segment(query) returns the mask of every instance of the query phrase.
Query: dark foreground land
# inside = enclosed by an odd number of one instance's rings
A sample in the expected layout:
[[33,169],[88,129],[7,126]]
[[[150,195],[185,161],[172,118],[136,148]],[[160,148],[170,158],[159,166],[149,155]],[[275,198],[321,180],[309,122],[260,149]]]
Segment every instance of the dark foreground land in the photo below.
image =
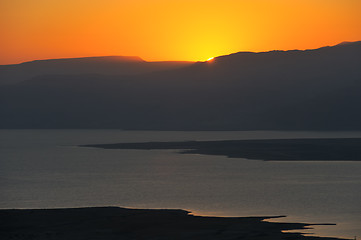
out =
[[243,158],[261,160],[287,160],[310,161],[314,160],[335,161],[361,161],[361,138],[344,138],[342,139],[288,139],[266,140],[235,140],[213,141],[197,141],[175,142],[157,142],[135,143],[102,144],[94,145],[84,145],[81,147],[94,147],[108,149],[139,149],[143,150],[162,149],[180,149],[181,153],[190,154],[223,155],[232,158]]
[[208,217],[194,216],[183,210],[151,210],[131,209],[112,207],[101,207],[99,208],[57,209],[39,210],[0,210],[0,239],[4,240],[13,239],[64,239],[68,240],[97,239],[105,240],[116,239],[173,239],[185,239],[189,240],[196,239],[218,240],[227,239],[258,240],[278,240],[285,239],[294,240],[298,239],[307,240],[336,240],[336,238],[326,238],[310,236],[304,236],[300,233],[284,233],[285,230],[302,230],[313,224],[295,223],[285,223],[267,222],[262,220],[278,217],[242,217],[238,218]]

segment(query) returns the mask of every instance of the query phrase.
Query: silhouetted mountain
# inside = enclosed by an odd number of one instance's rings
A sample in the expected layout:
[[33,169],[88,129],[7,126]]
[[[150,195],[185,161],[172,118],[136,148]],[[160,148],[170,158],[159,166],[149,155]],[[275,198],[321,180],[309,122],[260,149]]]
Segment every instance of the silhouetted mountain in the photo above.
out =
[[32,78],[43,75],[64,74],[93,74],[116,75],[132,75],[174,69],[186,66],[192,64],[192,62],[179,62],[175,61],[163,62],[147,62],[138,57],[130,56],[131,57],[119,56],[108,56],[106,57],[97,57],[75,58],[40,60],[11,65],[0,65],[0,84],[12,84],[31,79]]
[[361,101],[361,41],[312,50],[276,51],[258,53],[242,52],[216,58],[209,62],[199,62],[177,69],[127,76],[107,76],[94,74],[82,75],[62,75],[42,76],[17,84],[0,87],[0,128],[111,128],[134,129],[187,130],[361,130],[361,112],[359,108]]

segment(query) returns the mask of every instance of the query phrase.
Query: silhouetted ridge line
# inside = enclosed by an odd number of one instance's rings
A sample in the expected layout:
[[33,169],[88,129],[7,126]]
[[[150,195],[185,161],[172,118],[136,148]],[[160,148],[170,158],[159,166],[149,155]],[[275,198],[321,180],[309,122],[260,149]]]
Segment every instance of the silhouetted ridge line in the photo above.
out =
[[68,58],[48,59],[34,60],[21,63],[20,64],[42,63],[51,63],[49,62],[56,63],[61,63],[78,61],[89,62],[145,62],[143,59],[137,56],[96,56],[94,57],[86,57]]
[[250,55],[264,54],[271,53],[296,53],[309,52],[316,51],[324,49],[337,47],[341,46],[350,46],[361,45],[361,41],[351,42],[345,41],[338,44],[331,46],[326,46],[318,48],[312,49],[308,49],[302,50],[298,49],[286,50],[278,50],[262,51],[258,52],[244,51],[237,52],[229,54],[227,54],[215,57],[213,60],[228,57],[228,56],[241,55],[245,56]]
[[76,75],[83,74],[87,75],[91,74],[112,75],[135,75],[167,70],[171,70],[184,67],[194,63],[190,62],[183,62],[177,61],[165,62],[149,62],[145,61],[139,57],[133,56],[105,56],[103,57],[66,58],[58,59],[36,60],[19,64],[7,65],[0,65],[0,85],[17,83],[41,76],[46,75],[70,75],[74,74]]
[[[15,76],[16,81],[0,87],[0,128],[117,128],[129,130],[343,130],[361,130],[361,112],[358,108],[361,104],[361,42],[303,51],[278,51],[262,53],[240,53],[217,58],[210,62],[183,63],[175,62],[134,62],[95,64],[70,64],[65,67],[55,63],[52,67],[26,68],[21,71],[17,68],[25,66],[0,66],[0,75]],[[0,76],[0,80],[5,84],[8,79]]]

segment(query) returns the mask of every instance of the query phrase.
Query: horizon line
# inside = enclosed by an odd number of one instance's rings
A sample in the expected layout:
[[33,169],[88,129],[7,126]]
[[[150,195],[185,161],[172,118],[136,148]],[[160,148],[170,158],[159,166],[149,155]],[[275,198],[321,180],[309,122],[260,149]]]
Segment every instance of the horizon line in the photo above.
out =
[[35,59],[21,62],[5,64],[0,64],[0,66],[18,65],[21,64],[36,62],[40,61],[63,60],[77,59],[102,58],[117,58],[117,57],[121,58],[138,59],[140,63],[141,62],[153,63],[166,62],[178,62],[189,63],[206,62],[210,60],[211,59],[213,60],[220,57],[228,56],[240,53],[261,53],[278,52],[301,51],[307,51],[318,50],[323,48],[340,46],[355,43],[361,42],[361,40],[357,40],[359,41],[343,41],[337,44],[333,45],[327,45],[316,48],[298,49],[291,49],[285,50],[277,49],[262,51],[245,51],[247,50],[242,51],[234,52],[227,54],[216,56],[211,57],[204,60],[193,61],[189,60],[162,60],[150,61],[146,60],[140,56],[132,55],[109,55],[87,56],[65,57],[53,58]]

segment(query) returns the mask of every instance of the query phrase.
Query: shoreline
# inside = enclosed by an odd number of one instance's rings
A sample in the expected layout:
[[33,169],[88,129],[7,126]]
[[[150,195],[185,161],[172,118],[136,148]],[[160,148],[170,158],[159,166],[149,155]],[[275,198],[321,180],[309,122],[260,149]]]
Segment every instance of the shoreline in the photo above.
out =
[[277,161],[361,161],[361,138],[320,138],[318,139],[295,139],[251,140],[231,140],[209,141],[194,141],[172,142],[152,142],[130,143],[99,144],[81,145],[78,147],[89,147],[107,149],[122,149],[145,150],[180,150],[180,154],[193,154],[212,155],[225,156],[229,158],[244,158],[252,160]]
[[[0,238],[5,240],[10,239],[65,239],[69,240],[76,239],[126,239],[211,239],[275,240],[287,239],[318,240],[341,240],[341,238],[321,237],[303,235],[300,231],[311,228],[316,225],[335,225],[333,224],[320,224],[298,223],[268,222],[267,219],[281,218],[286,216],[235,217],[213,217],[192,215],[191,212],[179,209],[135,209],[115,207],[91,207],[85,208],[39,209],[0,209]],[[296,230],[298,232],[287,232]]]

